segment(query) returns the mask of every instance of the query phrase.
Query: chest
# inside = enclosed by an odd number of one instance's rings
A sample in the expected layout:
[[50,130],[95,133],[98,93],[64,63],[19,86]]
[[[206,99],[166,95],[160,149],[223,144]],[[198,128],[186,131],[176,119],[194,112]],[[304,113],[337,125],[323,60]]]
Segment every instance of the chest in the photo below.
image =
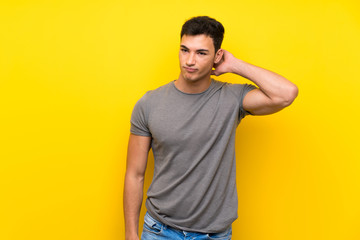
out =
[[220,91],[210,96],[200,96],[174,97],[163,99],[153,106],[149,116],[149,129],[156,144],[160,144],[163,146],[173,146],[180,143],[193,144],[198,144],[199,142],[203,142],[217,134],[221,134],[222,130],[230,125],[232,126],[237,123],[237,118],[239,111],[238,103],[235,99],[231,99],[224,97]]

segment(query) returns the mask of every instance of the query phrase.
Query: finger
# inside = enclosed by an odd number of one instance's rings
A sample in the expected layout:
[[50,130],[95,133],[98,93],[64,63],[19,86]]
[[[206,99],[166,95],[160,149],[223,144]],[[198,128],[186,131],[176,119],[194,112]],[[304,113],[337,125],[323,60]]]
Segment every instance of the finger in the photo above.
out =
[[212,70],[211,75],[219,76],[221,73],[220,73],[215,69],[216,70]]
[[219,76],[218,75],[220,74],[215,70],[217,69],[211,71],[211,75]]

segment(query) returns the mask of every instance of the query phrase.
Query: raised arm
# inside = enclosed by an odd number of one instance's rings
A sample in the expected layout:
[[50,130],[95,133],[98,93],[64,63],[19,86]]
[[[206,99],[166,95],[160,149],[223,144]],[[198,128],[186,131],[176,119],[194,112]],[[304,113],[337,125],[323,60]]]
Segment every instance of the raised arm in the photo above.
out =
[[239,75],[248,79],[255,83],[260,88],[251,91],[246,95],[243,101],[243,109],[255,115],[265,115],[277,112],[291,104],[298,95],[298,90],[297,86],[280,75],[270,71],[251,64],[236,58],[228,51],[222,49],[219,51],[223,51],[223,57],[221,61],[213,67],[216,69],[211,73],[217,76],[226,73],[233,73]]
[[129,140],[128,146],[127,161],[124,190],[124,197],[123,202],[124,206],[125,226],[125,240],[139,240],[138,233],[139,218],[140,210],[143,198],[143,190],[144,178],[147,162],[148,154],[150,147],[151,138],[147,137],[139,136],[131,134]]

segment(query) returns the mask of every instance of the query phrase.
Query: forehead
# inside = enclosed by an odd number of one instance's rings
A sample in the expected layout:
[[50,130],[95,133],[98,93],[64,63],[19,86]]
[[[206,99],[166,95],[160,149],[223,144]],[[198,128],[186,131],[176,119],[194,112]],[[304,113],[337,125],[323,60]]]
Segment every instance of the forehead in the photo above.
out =
[[200,35],[193,35],[195,36],[189,35],[184,35],[182,36],[180,45],[183,45],[192,50],[202,49],[206,49],[210,51],[215,51],[212,38],[206,35],[202,34]]

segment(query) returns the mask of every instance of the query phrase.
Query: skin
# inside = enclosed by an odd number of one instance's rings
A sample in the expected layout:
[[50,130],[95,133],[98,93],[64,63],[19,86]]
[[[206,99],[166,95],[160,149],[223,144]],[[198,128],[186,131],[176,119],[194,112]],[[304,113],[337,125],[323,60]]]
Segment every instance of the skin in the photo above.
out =
[[124,192],[124,203],[125,229],[125,240],[139,240],[138,233],[138,228],[140,211],[143,198],[143,194],[144,178],[150,146],[151,138],[147,137],[139,136],[131,134],[129,139],[127,157],[127,164],[125,177]]
[[[181,91],[188,93],[199,93],[204,91],[210,86],[212,74],[218,76],[225,73],[231,73],[239,75],[248,79],[255,83],[259,88],[251,91],[247,93],[243,101],[243,108],[255,115],[265,115],[277,112],[291,104],[298,95],[298,88],[292,83],[285,78],[273,72],[251,64],[236,58],[229,52],[223,49],[219,49],[216,53],[212,40],[209,36],[203,35],[190,36],[184,35],[181,40],[179,53],[180,71],[179,77],[174,84]],[[151,138],[130,134],[128,149],[126,174],[125,178],[124,195],[125,235],[127,240],[139,240],[138,233],[138,227],[140,210],[143,197],[143,192],[144,176],[146,168],[148,155],[150,148]]]
[[181,40],[180,47],[179,55],[180,69],[180,73],[179,77],[175,82],[175,86],[180,90],[187,93],[196,93],[201,92],[205,90],[209,87],[210,83],[211,72],[214,65],[215,64],[220,62],[223,53],[222,49],[215,54],[215,50],[212,39],[205,35],[200,35],[190,36],[184,35]]

